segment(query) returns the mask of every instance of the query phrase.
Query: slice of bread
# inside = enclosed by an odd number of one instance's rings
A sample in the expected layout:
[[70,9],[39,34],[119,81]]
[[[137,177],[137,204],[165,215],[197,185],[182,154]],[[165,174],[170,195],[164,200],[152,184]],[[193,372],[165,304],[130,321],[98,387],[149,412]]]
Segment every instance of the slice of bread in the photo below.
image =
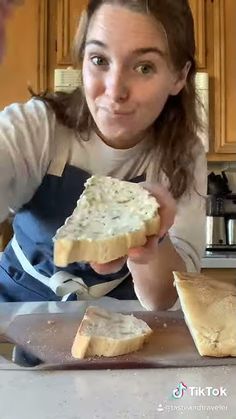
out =
[[199,353],[202,356],[210,356],[219,357],[236,356],[236,287],[235,285],[211,278],[207,276],[195,273],[186,273],[174,272],[175,283],[184,315],[186,323],[192,336]]
[[71,352],[74,358],[81,359],[86,357],[99,356],[112,357],[129,353],[141,349],[144,344],[152,333],[152,330],[143,320],[139,319],[132,315],[125,315],[123,314],[110,312],[102,308],[90,306],[87,309],[80,325],[74,340]]
[[66,221],[64,225],[57,232],[54,238],[54,262],[56,266],[65,267],[70,263],[79,261],[105,263],[127,255],[129,248],[141,246],[145,244],[148,236],[157,234],[159,230],[160,220],[158,213],[158,204],[156,200],[148,191],[138,184],[119,180],[114,178],[102,176],[93,176],[86,182],[84,191],[77,203],[77,206],[73,213]]

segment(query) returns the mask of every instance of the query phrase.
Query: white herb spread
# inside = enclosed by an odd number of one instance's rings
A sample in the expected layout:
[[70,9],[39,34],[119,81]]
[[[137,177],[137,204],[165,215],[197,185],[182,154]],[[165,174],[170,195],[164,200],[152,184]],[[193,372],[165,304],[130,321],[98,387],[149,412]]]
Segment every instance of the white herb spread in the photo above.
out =
[[85,189],[78,202],[72,216],[67,219],[65,225],[58,230],[55,239],[70,237],[71,240],[79,240],[83,239],[90,240],[102,239],[106,237],[118,236],[128,232],[139,230],[145,223],[145,221],[149,220],[157,214],[158,208],[158,204],[155,198],[139,184],[128,182],[105,176],[93,176],[85,183]]

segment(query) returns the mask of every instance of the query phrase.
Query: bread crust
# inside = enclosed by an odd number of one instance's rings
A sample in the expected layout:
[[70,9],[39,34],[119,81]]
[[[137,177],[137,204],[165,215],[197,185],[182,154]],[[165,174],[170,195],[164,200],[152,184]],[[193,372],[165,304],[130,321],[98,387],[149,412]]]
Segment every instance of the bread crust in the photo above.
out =
[[232,356],[236,356],[236,286],[201,274],[193,273],[188,273],[174,272],[175,283],[187,325],[200,355],[205,356],[223,357]]
[[56,266],[65,267],[69,264],[77,261],[81,261],[101,263],[106,263],[124,256],[127,255],[130,248],[137,247],[145,245],[148,236],[155,235],[158,233],[160,225],[160,218],[158,214],[142,226],[144,227],[138,231],[127,232],[126,234],[102,239],[94,241],[83,239],[74,241],[67,238],[60,238],[55,241],[54,246],[54,262]]

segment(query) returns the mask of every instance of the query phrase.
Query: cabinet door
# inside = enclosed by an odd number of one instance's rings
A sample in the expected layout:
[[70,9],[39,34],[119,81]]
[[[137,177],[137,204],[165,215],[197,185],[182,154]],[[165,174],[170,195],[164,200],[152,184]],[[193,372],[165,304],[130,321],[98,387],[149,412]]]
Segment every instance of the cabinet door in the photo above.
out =
[[[219,160],[231,160],[236,161],[236,74],[236,0],[216,0],[210,4],[212,16],[211,30],[209,34],[209,52],[210,56],[209,65],[209,70],[212,83],[211,90],[211,101],[212,105],[211,114],[211,132],[213,147],[213,154],[212,159]],[[212,41],[214,38],[214,44]]]
[[18,101],[26,101],[29,97],[28,84],[36,91],[44,90],[47,86],[47,12],[48,0],[25,0],[22,6],[18,7],[14,11],[13,17],[9,20],[7,30],[7,47],[6,54],[4,61],[0,67],[0,83],[1,87],[0,102],[0,109],[9,104]]
[[205,24],[206,20],[206,13],[205,0],[189,0],[190,6],[193,14],[194,22],[195,33],[196,51],[196,56],[197,64],[199,69],[205,69],[206,67],[206,29]]
[[81,1],[75,0],[58,0],[57,3],[57,49],[56,60],[57,66],[64,66],[71,65],[71,52],[74,35],[79,22],[79,18],[83,9],[88,1],[82,0]]

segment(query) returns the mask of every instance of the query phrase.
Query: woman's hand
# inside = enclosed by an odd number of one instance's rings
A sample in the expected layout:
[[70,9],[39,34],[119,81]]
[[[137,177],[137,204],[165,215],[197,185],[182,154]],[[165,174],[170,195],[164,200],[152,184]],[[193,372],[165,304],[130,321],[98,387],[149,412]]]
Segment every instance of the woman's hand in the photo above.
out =
[[157,184],[144,183],[140,184],[151,193],[157,200],[160,206],[159,210],[160,220],[160,229],[158,235],[149,237],[145,245],[141,247],[133,248],[129,249],[128,256],[103,264],[91,263],[91,267],[98,273],[103,275],[118,272],[126,262],[127,258],[133,262],[143,264],[147,263],[155,256],[155,252],[159,243],[165,236],[172,225],[173,225],[176,213],[176,204],[174,199],[170,193],[166,188],[161,185]]
[[150,192],[156,199],[160,206],[159,210],[160,220],[161,221],[160,228],[158,235],[159,240],[160,239],[165,236],[169,229],[173,225],[176,213],[176,203],[174,199],[168,189],[163,186],[159,184],[153,184],[145,182],[141,185]]

